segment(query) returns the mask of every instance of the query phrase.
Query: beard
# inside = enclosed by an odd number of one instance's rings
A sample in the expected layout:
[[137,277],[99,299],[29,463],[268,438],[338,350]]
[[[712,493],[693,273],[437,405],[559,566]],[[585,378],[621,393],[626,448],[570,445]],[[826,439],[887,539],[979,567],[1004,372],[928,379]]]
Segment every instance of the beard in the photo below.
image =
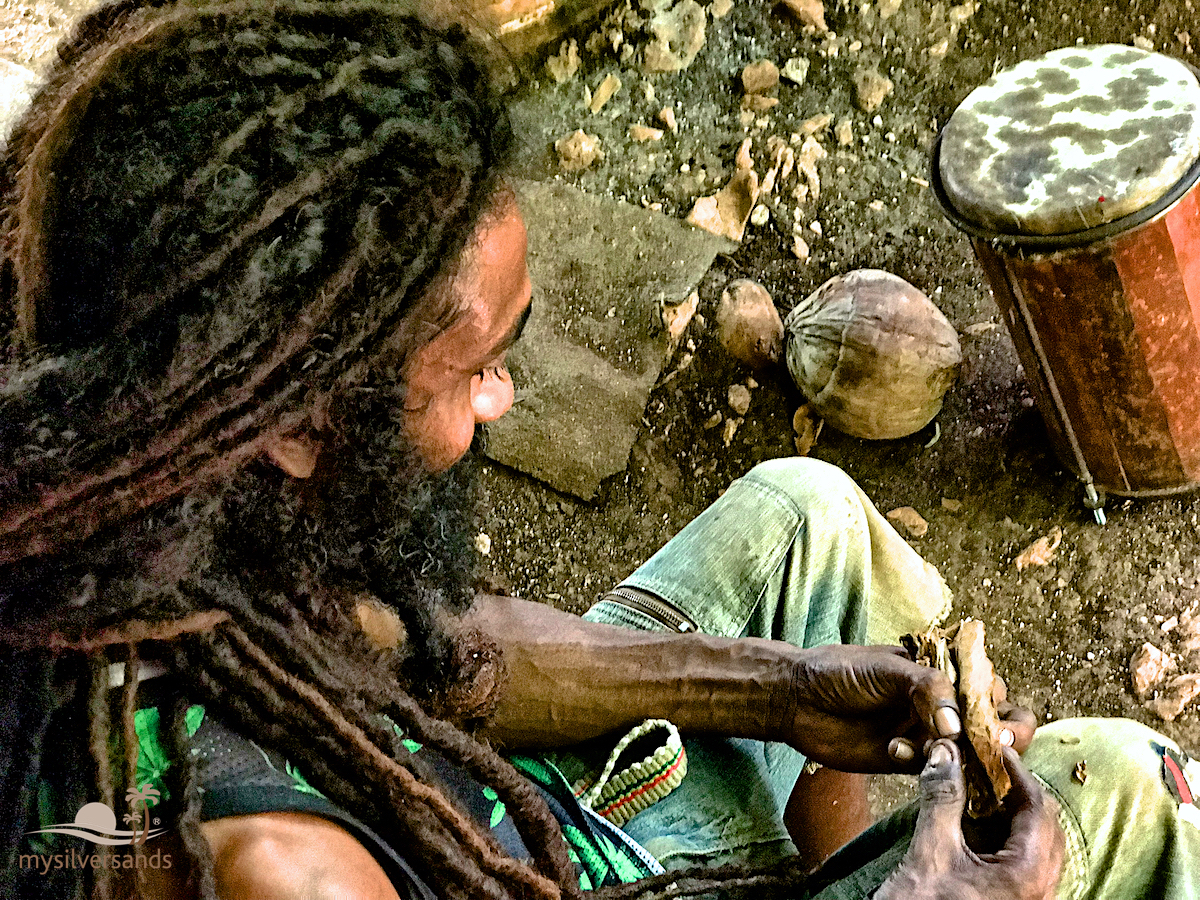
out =
[[470,606],[479,447],[445,473],[430,473],[403,436],[399,411],[404,407],[396,390],[358,391],[336,402],[330,417],[333,425],[320,435],[322,449],[312,478],[293,479],[263,460],[242,471],[224,496],[222,521],[214,533],[216,566],[237,578],[247,596],[284,596],[304,624],[322,630],[363,651],[353,613],[366,597],[396,612],[402,626],[402,640],[384,655],[408,692],[435,702],[467,690],[480,649],[451,624]]

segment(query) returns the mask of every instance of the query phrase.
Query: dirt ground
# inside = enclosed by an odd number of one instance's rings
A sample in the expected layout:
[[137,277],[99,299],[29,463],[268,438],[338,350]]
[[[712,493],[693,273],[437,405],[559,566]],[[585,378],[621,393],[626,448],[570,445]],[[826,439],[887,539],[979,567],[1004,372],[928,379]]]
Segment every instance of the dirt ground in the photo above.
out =
[[[488,581],[510,592],[580,612],[714,500],[731,481],[762,460],[794,454],[791,417],[802,398],[784,371],[760,379],[744,422],[726,447],[722,427],[704,427],[716,411],[727,412],[727,389],[750,374],[726,357],[711,333],[714,306],[729,279],[749,276],[767,287],[784,314],[828,278],[859,266],[887,269],[929,293],[961,334],[964,363],[935,427],[900,440],[870,442],[825,429],[810,454],[846,468],[883,511],[911,505],[929,521],[928,533],[912,544],[944,573],[957,598],[953,617],[977,616],[986,622],[993,657],[1016,698],[1046,720],[1077,715],[1123,715],[1142,719],[1200,752],[1200,711],[1195,704],[1171,723],[1157,718],[1133,695],[1128,660],[1145,641],[1177,655],[1183,671],[1200,671],[1200,653],[1183,654],[1180,618],[1200,602],[1200,497],[1193,493],[1160,500],[1110,501],[1107,526],[1098,526],[1081,503],[1080,487],[1054,456],[1009,339],[966,239],[945,222],[927,188],[929,151],[938,130],[966,95],[996,70],[1049,50],[1078,43],[1142,43],[1192,63],[1193,0],[985,0],[957,5],[926,0],[827,1],[828,34],[817,34],[764,0],[733,0],[726,15],[714,16],[728,0],[706,5],[705,43],[691,64],[678,74],[642,74],[650,12],[672,6],[671,0],[616,0],[617,19],[577,34],[581,68],[560,85],[536,59],[512,94],[515,125],[527,147],[519,175],[537,179],[566,178],[586,191],[661,208],[666,215],[684,217],[696,197],[712,193],[729,179],[738,145],[752,135],[757,170],[766,172],[768,138],[788,138],[816,115],[851,123],[851,142],[842,147],[828,126],[813,135],[829,154],[817,163],[821,193],[799,204],[782,191],[766,225],[751,226],[739,250],[718,260],[700,286],[701,312],[683,338],[695,348],[691,365],[654,389],[626,472],[607,480],[595,500],[584,503],[494,464],[485,468],[486,531],[492,550],[481,562]],[[53,46],[46,36],[91,0],[0,0],[1,58],[27,62]],[[781,83],[778,107],[742,121],[739,75],[745,64],[763,59],[808,61],[804,84]],[[561,174],[552,143],[579,127],[599,137],[606,157],[581,173]],[[895,89],[870,114],[856,106],[854,75],[869,68],[892,80]],[[1056,525],[1065,535],[1050,565],[1016,570],[1015,555]],[[673,108],[679,131],[641,145],[625,137],[629,124],[659,125],[654,116],[665,104]],[[597,115],[587,111],[583,93],[612,73],[623,86]],[[792,253],[795,220],[812,251],[804,263]]]
[[[791,416],[803,399],[783,370],[754,389],[749,413],[727,447],[720,427],[704,427],[715,411],[727,411],[727,389],[751,374],[727,358],[711,333],[715,304],[729,279],[748,276],[768,287],[783,314],[832,275],[861,267],[885,268],[925,290],[959,331],[964,358],[960,375],[934,425],[899,441],[864,441],[825,428],[810,455],[844,467],[883,511],[910,505],[929,521],[928,533],[911,543],[943,572],[957,597],[953,618],[976,615],[987,624],[991,653],[1016,698],[1046,720],[1083,715],[1129,716],[1151,724],[1200,752],[1200,711],[1196,703],[1171,723],[1154,716],[1133,694],[1128,661],[1144,641],[1178,654],[1183,671],[1200,671],[1200,654],[1183,655],[1179,617],[1200,601],[1200,499],[1194,492],[1157,500],[1110,500],[1104,527],[1082,506],[1080,486],[1054,456],[1009,338],[967,240],[946,223],[928,189],[928,156],[937,131],[967,94],[996,70],[1051,49],[1075,44],[1139,42],[1197,65],[1191,42],[1192,1],[989,0],[961,6],[906,0],[885,20],[879,2],[825,3],[830,36],[815,33],[765,0],[737,0],[723,18],[708,17],[704,46],[686,71],[649,76],[639,68],[647,37],[636,28],[651,4],[633,1],[617,52],[604,25],[577,35],[582,66],[571,79],[558,85],[542,65],[531,65],[513,98],[516,123],[530,150],[519,174],[536,179],[565,178],[584,189],[685,216],[696,197],[712,193],[729,179],[738,145],[752,135],[757,171],[768,168],[767,139],[788,136],[823,112],[851,122],[853,141],[841,147],[828,127],[815,135],[829,155],[818,162],[821,195],[800,205],[785,194],[765,226],[751,226],[739,250],[719,259],[700,286],[701,315],[684,336],[696,346],[692,365],[654,390],[626,473],[609,479],[587,504],[492,464],[486,473],[489,579],[511,592],[580,612],[712,502],[731,481],[762,460],[794,454]],[[804,84],[781,83],[776,108],[743,122],[739,74],[746,64],[761,59],[808,59]],[[598,136],[606,157],[581,173],[562,174],[551,143],[578,128]],[[855,105],[854,74],[869,67],[893,81],[893,92],[870,114]],[[1013,560],[1022,549],[1056,525],[1065,535],[1052,563],[1018,571]],[[665,104],[674,108],[679,132],[640,145],[625,137],[629,124],[661,125],[653,117]],[[612,72],[623,87],[597,115],[587,111],[583,94]],[[792,221],[819,221],[821,232],[803,231],[812,255],[803,263],[792,252]],[[962,502],[957,512],[945,508],[943,498]]]

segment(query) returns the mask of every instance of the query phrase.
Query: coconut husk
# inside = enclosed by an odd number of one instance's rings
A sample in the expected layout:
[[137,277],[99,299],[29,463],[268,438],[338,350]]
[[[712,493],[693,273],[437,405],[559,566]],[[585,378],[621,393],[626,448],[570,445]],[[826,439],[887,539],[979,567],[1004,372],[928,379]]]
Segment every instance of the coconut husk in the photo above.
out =
[[977,620],[968,619],[948,628],[933,628],[927,631],[903,636],[900,641],[916,662],[942,670],[956,687],[963,724],[963,733],[959,740],[967,789],[967,811],[974,818],[988,817],[998,811],[1011,786],[1011,781],[1004,765],[999,737],[1001,726],[993,695],[996,671],[986,653],[984,625]]
[[441,5],[501,44],[507,52],[518,58],[534,54],[540,49],[589,21],[598,19],[614,0],[468,0],[464,3],[454,3],[443,0]]

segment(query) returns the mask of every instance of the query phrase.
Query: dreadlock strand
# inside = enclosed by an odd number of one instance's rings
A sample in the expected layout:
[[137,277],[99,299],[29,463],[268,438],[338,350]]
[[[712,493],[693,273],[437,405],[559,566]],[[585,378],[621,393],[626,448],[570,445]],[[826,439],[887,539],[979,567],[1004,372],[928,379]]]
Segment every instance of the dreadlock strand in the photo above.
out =
[[635,882],[602,888],[593,893],[603,900],[662,900],[718,894],[723,897],[732,892],[752,892],[758,898],[782,899],[802,895],[810,879],[797,858],[789,858],[768,866],[752,866],[744,864],[732,864],[715,867],[695,866],[639,880]]
[[[169,641],[181,635],[199,631],[207,631],[230,618],[227,612],[212,610],[200,610],[176,619],[160,621],[131,620],[93,634],[73,639],[53,632],[42,642],[51,649],[58,650],[70,649],[89,653],[117,644],[134,644],[146,641]],[[4,642],[16,646],[26,646],[32,643],[32,638],[17,636],[13,640],[7,634]]]
[[474,740],[447,722],[430,718],[407,694],[394,699],[394,714],[405,730],[418,740],[435,747],[449,759],[465,768],[496,791],[511,812],[515,825],[536,859],[540,869],[553,877],[569,895],[575,896],[574,863],[570,860],[560,827],[540,794],[505,760],[487,745]]
[[[91,93],[107,74],[110,61],[125,50],[119,43],[92,54],[91,58],[77,69],[65,97],[47,118],[48,124],[29,152],[18,175],[16,218],[23,225],[15,232],[12,258],[20,273],[15,306],[18,337],[26,347],[32,347],[38,343],[37,325],[38,313],[45,306],[49,293],[46,243],[49,231],[43,227],[53,182],[41,174],[52,169],[64,152],[64,145],[74,136],[73,129],[91,101]],[[152,30],[152,26],[143,26],[143,36]],[[24,136],[18,134],[16,144]]]
[[167,730],[166,749],[170,759],[177,760],[178,764],[169,766],[164,776],[170,796],[178,799],[180,812],[173,826],[183,846],[185,859],[180,862],[187,868],[185,882],[188,887],[194,887],[195,900],[218,900],[212,870],[211,850],[200,827],[201,802],[196,758],[191,751],[187,722],[187,713],[191,705],[184,697],[175,698],[171,712],[171,727]]
[[[109,662],[106,655],[102,652],[90,658],[89,747],[96,773],[96,785],[102,802],[111,809],[115,808],[114,787],[110,744],[111,722],[109,688]],[[112,871],[106,866],[100,866],[95,872],[94,900],[110,900],[112,888]]]
[[[511,895],[500,888],[493,878],[480,870],[477,862],[463,852],[464,844],[446,831],[445,825],[430,807],[413,797],[377,766],[378,759],[358,759],[350,771],[353,776],[376,781],[379,789],[396,806],[406,809],[406,816],[393,822],[398,831],[433,854],[435,859],[425,861],[432,875],[442,877],[443,870],[457,873],[456,880],[441,886],[448,896],[468,898],[475,896],[506,898]],[[246,715],[243,725],[261,729],[265,734],[277,730],[287,734],[277,723],[289,714],[310,715],[302,703],[290,708],[278,693],[277,686],[264,676],[256,675],[247,660],[231,666],[228,675],[242,680],[274,709],[274,717],[263,720],[255,707],[228,693],[228,681],[215,698]],[[326,759],[338,759],[336,753],[329,754],[307,747],[293,747],[297,756],[339,801],[363,804],[370,798],[332,770]],[[333,727],[316,733],[340,734],[342,730],[335,721]],[[279,742],[287,747],[286,739]]]
[[121,720],[122,730],[124,771],[122,791],[137,790],[137,766],[140,749],[135,723],[140,673],[140,664],[137,644],[132,642],[127,644],[124,665],[124,682],[122,686]]
[[316,690],[287,674],[236,626],[229,626],[226,631],[245,653],[276,680],[285,685],[325,718],[331,724],[344,729],[355,745],[377,764],[394,776],[410,795],[419,798],[435,810],[460,841],[493,866],[497,871],[527,884],[529,889],[539,896],[556,898],[560,896],[560,887],[516,861],[498,854],[483,838],[472,823],[461,815],[441,793],[416,781],[410,772],[386,754],[360,730],[349,723]]

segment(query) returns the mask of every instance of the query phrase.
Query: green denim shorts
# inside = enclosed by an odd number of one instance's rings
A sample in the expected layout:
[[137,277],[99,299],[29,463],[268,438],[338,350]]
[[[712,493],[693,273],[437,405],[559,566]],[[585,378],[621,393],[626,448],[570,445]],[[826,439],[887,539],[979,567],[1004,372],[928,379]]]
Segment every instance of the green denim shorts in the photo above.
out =
[[[894,643],[899,635],[939,621],[949,612],[950,595],[939,575],[892,528],[845,473],[820,461],[796,458],[766,462],[733,483],[723,496],[621,584],[661,597],[708,633],[775,638],[804,647],[835,643]],[[1058,801],[1068,850],[1058,895],[1062,900],[1156,898],[1200,900],[1200,812],[1190,792],[1200,793],[1200,765],[1169,739],[1134,721],[1112,719],[1076,719],[1040,728],[1024,760]],[[769,863],[796,852],[782,824],[782,811],[806,759],[788,746],[746,740],[686,738],[689,772],[675,792],[627,822],[625,830],[669,869],[698,864]],[[813,881],[810,896],[836,900],[867,897],[904,858],[917,816],[911,805],[884,819],[833,857]],[[666,627],[653,617],[604,598],[584,616],[590,620],[652,631]],[[1083,783],[1071,773],[1085,759],[1089,775]]]
[[[732,484],[724,495],[621,584],[654,594],[688,617],[699,630],[712,634],[774,638],[805,647],[836,643],[894,643],[900,634],[927,626],[947,613],[951,597],[942,580],[889,525],[844,471],[812,459],[790,458],[763,463]],[[788,745],[741,739],[687,738],[688,775],[674,792],[625,824],[625,830],[668,868],[778,859],[796,852],[781,819],[788,797],[807,760]],[[615,599],[602,599],[584,615],[588,620],[647,630],[665,629],[660,621]]]

